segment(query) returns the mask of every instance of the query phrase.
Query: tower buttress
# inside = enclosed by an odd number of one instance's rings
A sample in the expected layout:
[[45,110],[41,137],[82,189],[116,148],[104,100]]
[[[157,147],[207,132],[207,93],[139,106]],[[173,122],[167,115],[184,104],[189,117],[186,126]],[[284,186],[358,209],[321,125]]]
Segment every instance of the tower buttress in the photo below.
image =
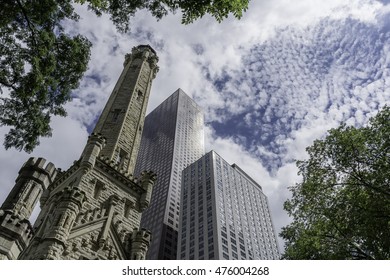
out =
[[32,226],[28,220],[38,201],[42,194],[53,181],[57,174],[55,166],[51,163],[45,164],[46,160],[42,158],[35,158],[31,157],[22,167],[16,180],[15,185],[6,199],[0,209],[0,259],[15,259],[19,256],[20,252],[26,248],[33,234]]

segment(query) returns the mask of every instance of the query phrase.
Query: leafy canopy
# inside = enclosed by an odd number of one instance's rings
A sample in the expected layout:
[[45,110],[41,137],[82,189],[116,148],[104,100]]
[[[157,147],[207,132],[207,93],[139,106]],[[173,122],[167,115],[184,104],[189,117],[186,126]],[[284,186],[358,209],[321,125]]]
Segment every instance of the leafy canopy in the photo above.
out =
[[64,32],[63,24],[65,20],[77,21],[78,17],[73,8],[74,3],[85,4],[98,15],[105,13],[110,15],[113,22],[119,31],[126,32],[129,28],[129,20],[138,10],[147,9],[159,20],[170,12],[182,11],[182,23],[187,24],[207,14],[211,14],[219,23],[231,13],[237,18],[241,18],[243,12],[247,9],[249,0],[121,0],[4,0],[0,12],[0,95],[0,125],[12,127],[5,138],[4,145],[6,149],[13,147],[30,153],[39,143],[39,138],[51,136],[50,118],[54,115],[66,116],[63,105],[71,99],[71,91],[77,88],[89,61],[91,44],[86,37],[80,35],[72,36]]
[[390,259],[390,107],[386,106],[369,123],[366,127],[359,128],[343,125],[336,129],[331,129],[325,139],[315,141],[313,145],[307,148],[309,159],[297,163],[300,173],[303,177],[303,182],[291,187],[292,198],[285,202],[284,207],[288,214],[293,217],[293,222],[282,229],[281,236],[286,240],[284,258],[289,259]]
[[1,94],[5,88],[9,93],[0,99],[0,125],[11,126],[10,132],[6,135],[4,145],[6,149],[13,147],[30,152],[39,144],[39,136],[51,136],[50,115],[66,116],[65,110],[62,105],[70,100],[70,92],[77,87],[80,80],[87,67],[90,55],[90,42],[84,37],[79,35],[71,37],[64,33],[60,22],[65,19],[77,19],[70,2],[49,0],[29,1],[16,0],[18,1],[6,1],[0,12],[0,84]]
[[235,17],[239,19],[242,17],[244,11],[248,8],[249,0],[163,0],[159,1],[155,0],[75,0],[76,3],[87,4],[89,8],[99,15],[103,13],[106,13],[110,15],[113,22],[120,31],[127,31],[129,27],[129,20],[138,10],[145,9],[150,11],[152,15],[158,19],[160,19],[165,16],[170,12],[182,11],[182,23],[187,24],[191,23],[207,14],[211,15],[213,17],[219,22],[226,18],[231,14]]

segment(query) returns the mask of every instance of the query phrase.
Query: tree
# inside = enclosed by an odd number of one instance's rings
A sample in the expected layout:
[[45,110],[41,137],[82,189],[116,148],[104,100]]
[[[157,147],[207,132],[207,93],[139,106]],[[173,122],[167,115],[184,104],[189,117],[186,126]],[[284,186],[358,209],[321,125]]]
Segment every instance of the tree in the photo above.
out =
[[249,0],[165,0],[159,1],[151,0],[4,0],[0,12],[0,95],[0,125],[11,126],[10,132],[5,136],[4,145],[6,149],[13,147],[30,153],[39,143],[39,138],[51,136],[50,118],[54,115],[66,116],[63,105],[71,99],[71,91],[77,88],[89,61],[91,43],[82,35],[72,36],[65,33],[62,25],[65,20],[72,21],[77,21],[78,17],[73,8],[73,2],[88,5],[89,9],[99,15],[107,13],[120,32],[126,32],[129,28],[129,20],[139,9],[148,9],[158,20],[170,12],[182,11],[182,23],[187,24],[207,14],[212,15],[217,21],[221,21],[231,13],[237,18],[241,17],[248,5]]
[[296,163],[303,178],[302,182],[291,187],[292,198],[285,202],[284,208],[293,219],[292,223],[282,229],[281,236],[286,240],[284,259],[390,259],[390,107],[386,106],[375,117],[371,118],[367,126],[359,128],[343,125],[336,129],[331,129],[325,139],[315,141],[313,145],[307,148],[310,159]]

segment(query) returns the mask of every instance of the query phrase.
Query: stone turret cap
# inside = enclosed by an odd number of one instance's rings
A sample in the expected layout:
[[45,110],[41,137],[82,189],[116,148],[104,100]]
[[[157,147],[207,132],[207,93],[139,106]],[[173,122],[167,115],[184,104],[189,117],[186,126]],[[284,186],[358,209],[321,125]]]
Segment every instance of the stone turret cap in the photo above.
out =
[[149,48],[157,57],[157,53],[150,45],[146,44],[147,45],[141,45],[137,46],[140,48]]

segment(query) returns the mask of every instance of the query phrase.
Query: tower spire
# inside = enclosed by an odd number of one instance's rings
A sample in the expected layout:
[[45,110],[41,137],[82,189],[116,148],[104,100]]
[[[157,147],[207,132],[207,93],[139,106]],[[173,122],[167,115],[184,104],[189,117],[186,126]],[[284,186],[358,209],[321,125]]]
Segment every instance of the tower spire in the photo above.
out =
[[100,134],[106,139],[106,143],[100,152],[100,155],[117,164],[120,169],[124,169],[128,173],[133,173],[141,139],[144,119],[152,81],[155,77],[158,70],[157,62],[158,58],[155,51],[149,45],[142,45],[133,48],[131,54],[127,54],[124,64],[124,68],[118,81],[98,121],[94,130],[94,134]]

